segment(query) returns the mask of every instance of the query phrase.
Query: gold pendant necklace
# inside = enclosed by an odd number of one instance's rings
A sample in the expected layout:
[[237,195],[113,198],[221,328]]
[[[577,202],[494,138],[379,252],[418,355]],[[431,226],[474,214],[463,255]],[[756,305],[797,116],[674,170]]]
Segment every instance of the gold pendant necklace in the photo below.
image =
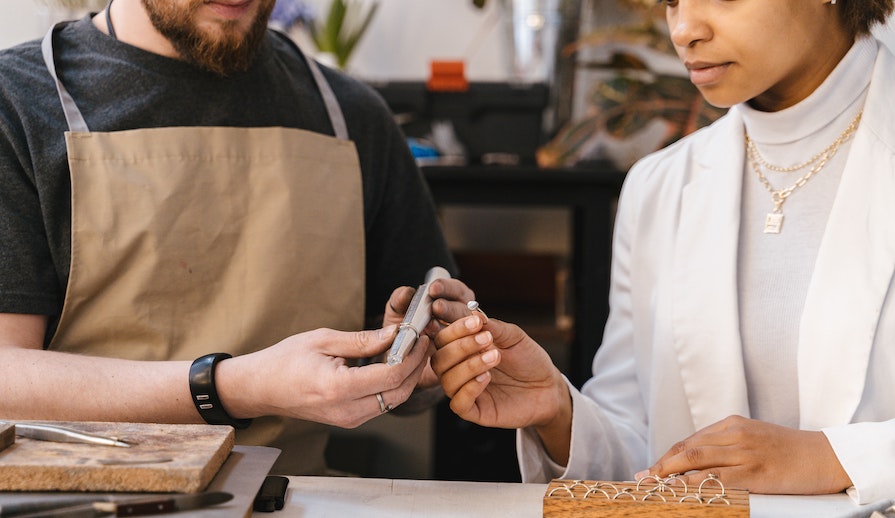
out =
[[[781,232],[784,218],[782,207],[787,198],[797,189],[806,184],[815,174],[819,172],[845,142],[852,136],[859,124],[863,112],[859,112],[846,129],[825,149],[810,159],[798,165],[787,167],[782,167],[771,165],[760,155],[754,142],[745,134],[746,153],[751,167],[764,187],[770,192],[774,208],[765,218],[764,233],[777,234]],[[761,168],[779,172],[793,172],[809,166],[812,166],[808,172],[797,180],[793,185],[782,189],[775,189],[763,173]]]

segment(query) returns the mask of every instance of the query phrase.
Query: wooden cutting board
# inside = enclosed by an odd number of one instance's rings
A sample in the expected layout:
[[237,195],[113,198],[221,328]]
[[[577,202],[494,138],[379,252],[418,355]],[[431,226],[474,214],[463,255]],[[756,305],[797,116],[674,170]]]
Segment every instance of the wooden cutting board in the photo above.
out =
[[54,424],[90,433],[120,439],[133,445],[129,448],[42,441],[17,436],[15,443],[0,452],[0,491],[34,491],[173,492],[190,493],[202,491],[213,478],[232,450],[234,443],[234,430],[227,426],[89,422],[39,422],[43,424]]
[[14,433],[14,425],[5,423],[0,423],[0,452],[4,449],[14,443],[15,436]]

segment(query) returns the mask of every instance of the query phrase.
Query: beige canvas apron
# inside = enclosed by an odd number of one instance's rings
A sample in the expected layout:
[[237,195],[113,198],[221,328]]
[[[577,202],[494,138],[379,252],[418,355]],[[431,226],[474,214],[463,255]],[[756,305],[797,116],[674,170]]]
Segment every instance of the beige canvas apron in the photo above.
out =
[[[307,60],[326,104],[337,138],[297,129],[277,128],[179,127],[90,133],[77,106],[57,77],[53,55],[53,29],[44,37],[44,58],[55,81],[70,129],[65,133],[72,184],[71,268],[61,320],[49,348],[67,352],[141,360],[191,360],[209,352],[249,353],[271,345],[292,334],[321,327],[355,331],[363,326],[365,273],[362,182],[356,151],[349,139],[337,100],[313,60]],[[328,428],[320,424],[266,417],[236,435],[238,443],[272,445],[284,450],[273,471],[291,474],[321,473]]]

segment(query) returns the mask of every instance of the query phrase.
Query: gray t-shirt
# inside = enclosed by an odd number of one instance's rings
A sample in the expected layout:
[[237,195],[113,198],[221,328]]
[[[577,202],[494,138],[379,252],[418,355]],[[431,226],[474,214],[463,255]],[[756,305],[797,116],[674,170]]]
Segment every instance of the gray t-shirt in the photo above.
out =
[[[55,37],[56,63],[60,79],[72,95],[91,130],[107,132],[143,128],[179,126],[292,127],[333,135],[332,129],[321,98],[305,62],[296,49],[281,36],[270,31],[254,64],[247,71],[223,79],[181,61],[160,56],[118,41],[98,31],[87,16],[57,32]],[[52,315],[46,343],[50,340],[63,302],[70,269],[71,188],[64,137],[67,127],[55,87],[41,56],[39,40],[0,52],[0,285],[0,312]],[[366,315],[380,315],[393,288],[402,285],[417,286],[430,266],[441,265],[456,270],[441,233],[431,195],[385,103],[370,87],[339,72],[324,68],[324,74],[342,106],[351,140],[356,144],[362,172],[366,245]],[[301,268],[301,257],[295,257],[296,268]]]

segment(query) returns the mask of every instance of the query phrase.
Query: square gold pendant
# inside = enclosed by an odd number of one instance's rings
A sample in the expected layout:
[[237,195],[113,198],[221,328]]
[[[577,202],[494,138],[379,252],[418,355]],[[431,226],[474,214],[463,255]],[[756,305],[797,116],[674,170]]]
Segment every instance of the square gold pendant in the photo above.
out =
[[779,234],[782,228],[783,220],[783,213],[767,213],[765,221],[764,233]]

